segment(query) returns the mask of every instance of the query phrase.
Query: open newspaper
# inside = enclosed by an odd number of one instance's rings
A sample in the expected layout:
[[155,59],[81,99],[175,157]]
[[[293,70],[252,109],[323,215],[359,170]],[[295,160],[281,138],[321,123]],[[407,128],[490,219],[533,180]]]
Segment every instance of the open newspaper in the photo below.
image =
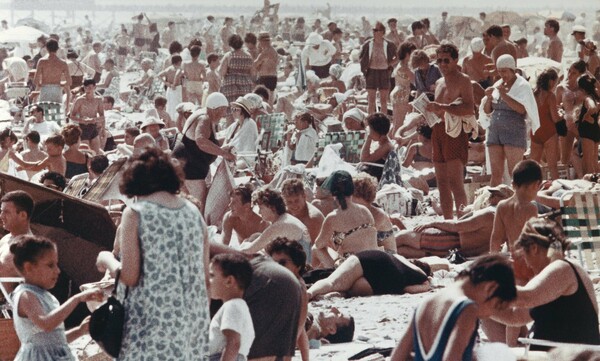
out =
[[427,93],[421,93],[421,95],[416,98],[411,104],[418,112],[422,114],[429,126],[429,127],[433,127],[435,124],[439,123],[443,120],[434,113],[426,110],[427,106],[430,102],[426,94]]

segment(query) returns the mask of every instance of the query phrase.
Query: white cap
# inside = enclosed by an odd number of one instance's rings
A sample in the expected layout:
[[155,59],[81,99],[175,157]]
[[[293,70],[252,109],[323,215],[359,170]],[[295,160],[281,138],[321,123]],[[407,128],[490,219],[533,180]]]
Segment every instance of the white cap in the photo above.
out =
[[227,99],[223,94],[219,92],[214,92],[216,93],[212,93],[207,97],[206,102],[206,107],[209,109],[216,109],[222,107],[228,107],[229,103]]
[[309,46],[313,46],[320,45],[323,41],[323,37],[319,34],[315,32],[311,33],[310,33],[306,40],[306,45]]
[[483,50],[485,46],[482,38],[478,37],[476,37],[471,40],[470,46],[473,53],[479,53]]
[[573,34],[573,33],[578,32],[582,33],[586,33],[586,28],[584,26],[580,25],[574,25],[572,29],[572,36]]
[[498,58],[496,62],[496,68],[499,69],[509,69],[516,70],[516,62],[513,56],[508,54],[504,54],[499,57]]

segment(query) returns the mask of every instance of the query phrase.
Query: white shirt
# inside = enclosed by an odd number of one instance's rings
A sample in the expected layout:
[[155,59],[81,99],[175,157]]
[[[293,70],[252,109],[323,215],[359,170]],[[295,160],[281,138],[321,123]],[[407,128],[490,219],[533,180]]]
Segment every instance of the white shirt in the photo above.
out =
[[305,161],[307,162],[311,160],[316,152],[317,146],[318,135],[316,131],[313,127],[309,126],[309,127],[305,129],[300,131],[297,139],[296,148],[294,154],[294,159],[297,161]]
[[25,135],[32,131],[37,131],[40,135],[42,141],[51,135],[56,134],[60,134],[61,130],[60,126],[56,122],[52,121],[47,121],[45,120],[39,123],[35,122],[32,118],[26,127],[25,127],[23,131]]
[[211,321],[209,328],[209,356],[223,352],[226,345],[226,339],[222,331],[225,330],[231,330],[240,334],[240,343],[239,354],[247,356],[255,336],[252,320],[248,307],[245,301],[239,297],[228,301],[223,304]]
[[334,54],[336,53],[336,49],[334,45],[329,41],[323,40],[318,49],[315,49],[311,46],[306,46],[302,51],[301,55],[303,64],[313,66],[322,66],[326,65],[330,63]]
[[225,145],[230,145],[235,149],[238,154],[243,153],[256,153],[257,149],[258,132],[256,122],[252,119],[248,118],[243,121],[242,125],[238,127],[239,121],[234,122],[227,128]]

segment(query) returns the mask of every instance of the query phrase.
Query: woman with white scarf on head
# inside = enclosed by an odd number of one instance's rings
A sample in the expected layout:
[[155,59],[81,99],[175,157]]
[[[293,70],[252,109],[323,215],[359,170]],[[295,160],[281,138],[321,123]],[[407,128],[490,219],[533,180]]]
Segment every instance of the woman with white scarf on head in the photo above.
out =
[[491,167],[491,186],[496,186],[502,183],[505,162],[508,164],[509,175],[517,163],[522,159],[527,147],[527,127],[526,120],[530,122],[531,128],[534,133],[540,126],[538,110],[533,91],[527,80],[516,73],[516,60],[510,55],[506,54],[497,58],[496,67],[501,78],[493,86],[486,89],[484,98],[481,103],[480,114],[489,121],[486,139]]

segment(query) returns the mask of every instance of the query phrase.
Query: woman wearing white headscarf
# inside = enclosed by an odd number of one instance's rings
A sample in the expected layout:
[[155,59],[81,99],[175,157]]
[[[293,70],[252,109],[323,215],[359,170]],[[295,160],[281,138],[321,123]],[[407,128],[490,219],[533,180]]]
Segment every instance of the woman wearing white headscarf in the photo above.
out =
[[488,148],[491,167],[491,186],[496,186],[502,183],[505,160],[507,163],[510,174],[515,166],[522,158],[527,146],[527,133],[526,118],[531,122],[531,128],[534,133],[540,126],[539,116],[535,99],[532,89],[527,80],[516,73],[516,61],[511,55],[505,54],[497,58],[496,67],[501,79],[485,91],[486,97],[482,100],[480,113],[491,119],[486,138],[486,144]]

